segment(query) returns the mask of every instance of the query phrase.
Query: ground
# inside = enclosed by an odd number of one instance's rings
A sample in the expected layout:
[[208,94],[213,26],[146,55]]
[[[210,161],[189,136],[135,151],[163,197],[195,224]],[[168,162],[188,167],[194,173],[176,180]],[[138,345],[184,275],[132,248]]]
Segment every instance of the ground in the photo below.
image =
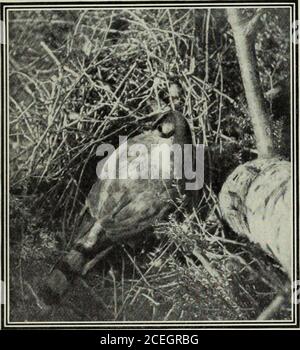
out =
[[[30,321],[184,321],[223,320],[248,320],[255,319],[273,299],[287,280],[274,261],[251,243],[244,240],[233,241],[215,236],[211,241],[205,240],[195,249],[196,236],[200,226],[192,227],[192,223],[186,219],[181,224],[174,219],[155,228],[159,239],[152,238],[142,242],[135,248],[123,246],[116,246],[110,255],[83,278],[77,280],[74,286],[65,296],[61,303],[50,308],[45,306],[39,295],[39,291],[45,280],[63,253],[58,235],[60,224],[58,219],[46,221],[47,211],[30,207],[31,197],[21,197],[15,196],[12,202],[15,207],[11,209],[12,220],[10,230],[11,234],[10,257],[10,320],[19,322]],[[291,310],[288,303],[273,317],[277,319],[289,319]],[[169,238],[176,233],[177,239],[176,243]],[[213,223],[212,228],[219,226]]]

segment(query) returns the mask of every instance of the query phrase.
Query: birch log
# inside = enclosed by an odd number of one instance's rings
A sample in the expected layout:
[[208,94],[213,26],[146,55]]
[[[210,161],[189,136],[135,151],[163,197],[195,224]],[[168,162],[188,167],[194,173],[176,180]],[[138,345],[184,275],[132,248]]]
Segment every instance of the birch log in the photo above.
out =
[[290,162],[281,160],[276,158],[258,159],[246,163],[237,167],[234,171],[227,179],[223,186],[219,196],[220,206],[225,219],[236,233],[247,236],[252,241],[260,244],[265,251],[270,253],[279,261],[286,272],[291,277],[292,232],[291,203],[291,166]]

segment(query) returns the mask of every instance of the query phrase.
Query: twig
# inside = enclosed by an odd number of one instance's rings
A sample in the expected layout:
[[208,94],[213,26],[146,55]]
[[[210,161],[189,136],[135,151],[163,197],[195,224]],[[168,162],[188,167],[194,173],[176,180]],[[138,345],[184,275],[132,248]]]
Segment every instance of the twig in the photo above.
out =
[[203,255],[198,248],[195,247],[193,251],[193,255],[201,262],[204,267],[209,273],[212,277],[216,279],[221,285],[223,281],[223,280],[219,273],[218,273],[216,269],[215,270]]
[[108,309],[107,305],[94,291],[82,278],[77,278],[78,281],[84,289],[86,289],[88,292],[92,297],[97,305],[104,309],[111,314],[113,313]]
[[285,300],[285,298],[283,294],[280,294],[276,296],[276,297],[266,309],[261,313],[257,319],[258,320],[271,320],[275,313],[277,313],[280,309]]
[[44,312],[46,311],[50,311],[51,309],[51,307],[47,306],[38,296],[36,292],[35,292],[33,288],[29,283],[30,282],[24,281],[24,284],[28,289],[31,294],[35,300],[35,302],[38,308]]
[[111,246],[102,251],[99,253],[91,260],[84,266],[82,273],[83,276],[86,275],[89,270],[90,270],[101,260],[113,249],[113,246]]

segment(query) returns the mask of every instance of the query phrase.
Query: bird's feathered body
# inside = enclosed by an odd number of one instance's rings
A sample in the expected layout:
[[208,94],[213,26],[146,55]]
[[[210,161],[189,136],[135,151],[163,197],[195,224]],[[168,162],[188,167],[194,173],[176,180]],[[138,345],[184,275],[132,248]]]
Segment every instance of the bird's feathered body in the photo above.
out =
[[[154,124],[152,129],[134,137],[128,140],[126,149],[120,146],[115,155],[111,155],[104,164],[102,171],[106,171],[110,167],[115,168],[117,177],[98,179],[91,189],[86,201],[84,213],[73,248],[60,262],[46,283],[46,290],[52,301],[61,297],[74,277],[83,271],[84,267],[93,256],[106,247],[113,244],[126,242],[135,237],[162,219],[174,206],[174,200],[179,196],[179,192],[184,191],[184,180],[174,181],[174,156],[172,152],[168,162],[157,162],[162,166],[158,178],[152,179],[150,172],[154,170],[150,155],[152,145],[168,145],[179,144],[182,148],[183,157],[183,145],[192,143],[191,131],[188,124],[182,115],[177,112],[170,112],[161,116]],[[119,178],[119,168],[122,151],[127,153],[128,179]],[[147,157],[142,153],[128,151],[134,145],[143,145],[147,152]],[[166,172],[170,174],[170,178],[166,178]],[[148,176],[140,178],[141,173]],[[147,169],[140,169],[144,165]]]
[[[116,151],[116,157],[111,155],[107,160],[104,166],[103,170],[107,170],[109,162],[113,162],[112,166],[116,168],[116,178],[110,179],[98,179],[91,189],[86,201],[86,209],[91,217],[89,220],[93,221],[96,226],[104,232],[106,237],[114,242],[121,242],[131,236],[136,235],[163,218],[164,214],[169,211],[172,206],[172,201],[178,193],[178,189],[174,185],[173,176],[174,164],[165,164],[161,163],[161,179],[151,179],[151,158],[150,154],[151,150],[151,145],[161,145],[166,144],[171,146],[174,141],[174,137],[166,138],[161,137],[158,132],[153,132],[149,131],[132,138],[128,141],[126,150],[124,147],[123,153],[128,151],[132,145],[140,144],[146,146],[148,153],[148,157],[145,172],[138,166],[144,162],[136,164],[137,155],[127,154],[128,174],[128,179],[119,179],[119,159],[122,155],[119,148]],[[86,222],[80,230],[79,236],[86,235],[79,238],[77,245],[83,245],[86,249],[90,249],[95,245],[98,238],[96,233],[98,229],[86,231]],[[139,179],[139,174],[147,172],[147,179]],[[164,177],[169,171],[170,179]]]

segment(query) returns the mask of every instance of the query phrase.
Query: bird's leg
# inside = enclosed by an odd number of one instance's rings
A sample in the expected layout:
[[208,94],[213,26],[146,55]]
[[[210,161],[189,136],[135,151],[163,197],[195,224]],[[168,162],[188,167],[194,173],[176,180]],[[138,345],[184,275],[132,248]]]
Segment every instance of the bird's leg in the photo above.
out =
[[92,227],[87,234],[80,238],[75,244],[77,246],[79,246],[88,251],[89,250],[90,250],[94,247],[97,242],[99,233],[101,232],[102,227],[100,223],[101,222],[96,221]]

